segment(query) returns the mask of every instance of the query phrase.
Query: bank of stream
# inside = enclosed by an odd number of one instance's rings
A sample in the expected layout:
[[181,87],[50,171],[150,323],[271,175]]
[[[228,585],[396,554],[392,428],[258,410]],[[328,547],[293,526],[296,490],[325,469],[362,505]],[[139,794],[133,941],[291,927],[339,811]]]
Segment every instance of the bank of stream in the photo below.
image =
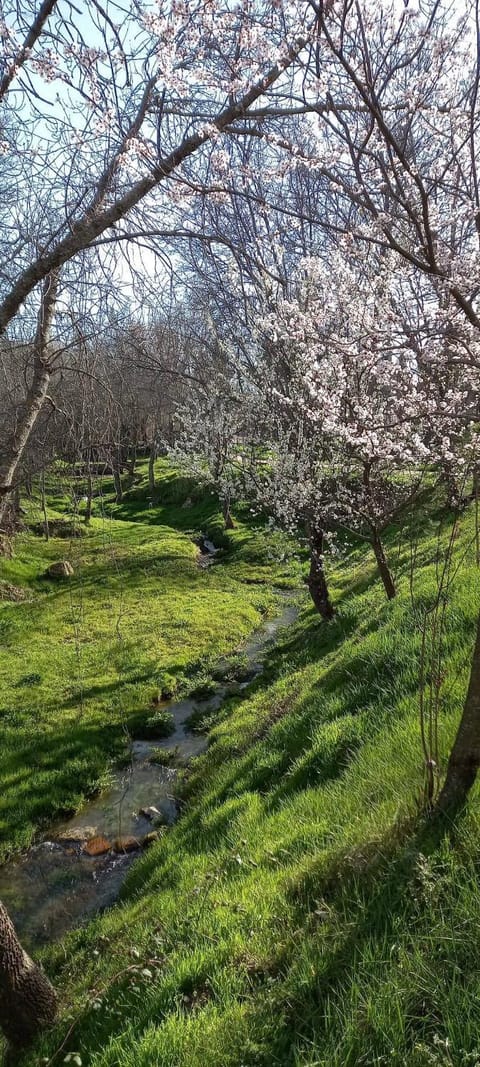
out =
[[[142,848],[176,821],[180,810],[175,791],[178,769],[207,748],[207,737],[190,729],[189,722],[218,709],[230,695],[246,687],[262,672],[265,654],[274,642],[278,630],[295,621],[299,609],[291,594],[286,593],[284,607],[279,615],[265,622],[242,647],[242,674],[220,680],[215,690],[208,698],[165,702],[162,707],[173,715],[174,731],[164,740],[136,740],[131,743],[129,765],[114,774],[109,788],[90,801],[73,817],[51,827],[47,835],[23,854],[7,862],[0,870],[0,896],[15,922],[19,935],[27,948],[34,949],[55,940],[116,900],[128,869]],[[222,668],[229,665],[219,663],[216,673],[221,679]]]

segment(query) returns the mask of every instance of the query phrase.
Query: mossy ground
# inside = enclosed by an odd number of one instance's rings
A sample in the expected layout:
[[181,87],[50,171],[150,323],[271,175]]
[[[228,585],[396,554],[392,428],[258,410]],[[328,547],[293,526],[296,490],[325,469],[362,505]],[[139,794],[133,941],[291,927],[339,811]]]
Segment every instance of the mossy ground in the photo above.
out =
[[[407,528],[391,530],[388,547],[397,574],[399,594],[388,604],[368,552],[357,549],[333,569],[332,592],[338,607],[337,620],[326,626],[308,606],[272,652],[267,672],[252,688],[229,703],[212,729],[209,750],[192,765],[184,786],[186,804],[184,817],[133,867],[119,905],[47,952],[44,962],[62,994],[62,1017],[56,1029],[22,1060],[25,1065],[62,1061],[74,1051],[88,1067],[302,1067],[473,1065],[480,1063],[480,841],[478,789],[474,790],[467,812],[452,831],[434,831],[421,817],[422,763],[418,726],[419,610],[434,598],[439,568],[439,517],[431,512],[415,525],[418,548],[412,600],[410,532]],[[440,744],[445,759],[464,696],[480,593],[472,546],[472,519],[465,513],[454,545],[459,568],[448,609],[443,661]],[[226,577],[211,574],[212,594]]]

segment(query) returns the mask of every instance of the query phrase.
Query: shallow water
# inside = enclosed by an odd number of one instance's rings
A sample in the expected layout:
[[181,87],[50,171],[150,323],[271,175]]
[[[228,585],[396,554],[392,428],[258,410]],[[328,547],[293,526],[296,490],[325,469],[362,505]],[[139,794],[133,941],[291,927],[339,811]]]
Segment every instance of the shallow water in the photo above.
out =
[[[26,947],[33,948],[61,937],[65,932],[116,900],[128,869],[137,856],[143,839],[153,828],[152,821],[140,813],[140,808],[155,807],[159,813],[156,821],[168,826],[174,823],[178,814],[175,786],[178,770],[173,766],[162,766],[160,752],[174,749],[181,763],[206,750],[207,738],[188,729],[187,721],[193,712],[212,710],[219,707],[233,689],[243,688],[262,672],[265,653],[274,643],[278,630],[292,623],[299,610],[286,593],[288,601],[280,615],[264,623],[241,649],[243,664],[240,681],[219,682],[217,689],[208,700],[187,699],[162,705],[174,715],[175,731],[165,740],[137,740],[132,743],[129,766],[115,773],[110,787],[88,803],[73,817],[51,827],[47,838],[0,868],[0,896],[10,913]],[[102,836],[113,846],[116,839],[132,837],[138,840],[138,849],[121,854],[110,851],[98,856],[89,856],[83,850],[85,841],[95,836]],[[219,673],[229,665],[226,658],[218,664]]]

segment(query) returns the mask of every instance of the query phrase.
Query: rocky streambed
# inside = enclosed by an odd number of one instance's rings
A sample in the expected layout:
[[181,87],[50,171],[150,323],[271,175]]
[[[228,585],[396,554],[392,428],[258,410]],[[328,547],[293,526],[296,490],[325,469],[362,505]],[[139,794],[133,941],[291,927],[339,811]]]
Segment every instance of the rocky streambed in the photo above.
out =
[[[238,678],[227,673],[228,661],[218,663],[218,685],[208,698],[165,702],[162,707],[173,715],[174,729],[168,739],[132,741],[128,766],[116,772],[110,787],[88,803],[72,818],[55,824],[41,841],[0,868],[0,896],[8,910],[26,947],[32,949],[59,938],[69,930],[116,900],[129,867],[141,851],[169,829],[178,817],[179,807],[175,792],[178,769],[207,747],[207,737],[188,728],[190,719],[220,708],[229,695],[244,688],[262,672],[265,654],[274,642],[278,630],[294,621],[299,610],[291,595],[286,592],[284,608],[278,616],[265,622],[242,648],[242,668]],[[227,677],[222,680],[222,667]]]

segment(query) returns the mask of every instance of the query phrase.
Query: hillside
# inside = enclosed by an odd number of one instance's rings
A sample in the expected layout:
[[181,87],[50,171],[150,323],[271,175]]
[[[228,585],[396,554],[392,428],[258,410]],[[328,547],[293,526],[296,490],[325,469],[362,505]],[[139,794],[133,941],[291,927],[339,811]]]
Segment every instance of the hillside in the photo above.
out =
[[[435,596],[440,555],[448,537],[448,525],[433,499],[417,517],[390,531],[388,546],[400,588],[397,599],[387,603],[370,554],[354,545],[329,567],[337,618],[327,625],[318,618],[303,593],[298,621],[280,634],[263,674],[209,717],[209,748],[186,768],[181,787],[184,814],[131,868],[118,905],[44,951],[43,962],[62,998],[59,1026],[20,1060],[25,1065],[70,1062],[87,1067],[343,1067],[347,1065],[473,1065],[480,1061],[479,868],[478,789],[453,834],[431,829],[421,816],[422,762],[419,734],[419,610]],[[122,505],[111,506],[108,483],[88,533],[68,543],[20,535],[13,559],[2,561],[0,578],[29,591],[33,601],[1,604],[3,738],[0,794],[4,851],[28,845],[37,829],[96,789],[126,748],[125,731],[140,737],[153,691],[166,675],[182,693],[208,681],[221,654],[238,652],[243,640],[278,603],[278,587],[301,589],[301,560],[295,545],[239,522],[214,567],[200,570],[191,538],[207,531],[220,541],[216,504],[158,463],[159,499],[149,508],[144,481],[132,489]],[[440,748],[445,759],[464,695],[479,595],[473,548],[473,519],[464,512],[454,545],[459,568],[448,607],[440,717]],[[76,572],[69,586],[56,586],[40,577],[49,560],[69,557]],[[52,516],[65,514],[66,500],[51,497]],[[418,545],[413,589],[410,577],[412,537]]]

